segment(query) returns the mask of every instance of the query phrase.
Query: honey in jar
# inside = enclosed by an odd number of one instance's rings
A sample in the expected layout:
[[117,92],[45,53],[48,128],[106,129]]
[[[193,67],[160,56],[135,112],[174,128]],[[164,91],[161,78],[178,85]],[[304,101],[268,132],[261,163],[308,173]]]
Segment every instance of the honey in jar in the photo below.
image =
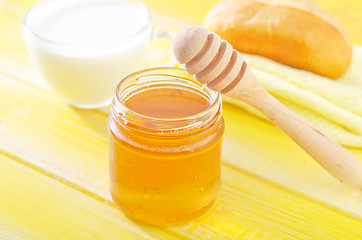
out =
[[224,129],[221,100],[219,94],[201,85],[182,69],[172,68],[157,68],[134,73],[122,80],[117,87],[108,124],[111,135],[110,146],[110,183],[111,193],[114,201],[124,212],[130,218],[147,224],[162,225],[181,223],[201,215],[209,210],[214,204],[217,199],[221,186],[220,177],[222,137]]

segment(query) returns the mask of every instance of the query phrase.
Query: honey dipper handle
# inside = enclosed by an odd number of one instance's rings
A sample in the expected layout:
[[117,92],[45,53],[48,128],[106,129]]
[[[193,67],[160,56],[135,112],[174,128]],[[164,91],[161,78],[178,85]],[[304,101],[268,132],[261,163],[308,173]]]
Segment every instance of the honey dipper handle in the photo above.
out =
[[[341,181],[348,183],[362,189],[362,165],[353,155],[344,148],[334,142],[314,128],[309,125],[294,113],[282,104],[272,96],[256,81],[254,75],[244,84],[248,84],[248,86],[240,87],[238,91],[238,86],[225,95],[239,99],[246,102],[254,107],[270,119],[273,123],[290,137],[311,156],[331,174]],[[237,85],[244,85],[241,83]],[[254,78],[254,81],[250,79]]]
[[236,50],[232,50],[232,46],[223,40],[217,35],[200,26],[195,25],[182,29],[175,38],[173,49],[176,58],[181,64],[185,64],[185,68],[190,74],[194,74],[195,78],[202,83],[207,84],[208,87],[225,95],[245,102],[254,107],[270,119],[276,126],[280,128],[331,174],[341,181],[353,185],[362,190],[362,164],[349,152],[309,125],[274,98],[262,87],[255,77],[251,70],[243,60]]

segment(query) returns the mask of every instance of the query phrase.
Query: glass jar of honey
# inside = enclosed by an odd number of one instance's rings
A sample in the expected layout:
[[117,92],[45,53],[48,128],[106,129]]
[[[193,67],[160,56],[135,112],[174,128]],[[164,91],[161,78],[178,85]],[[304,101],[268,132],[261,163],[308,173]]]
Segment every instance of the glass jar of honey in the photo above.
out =
[[110,183],[111,193],[114,201],[124,212],[130,218],[140,222],[155,225],[165,225],[185,222],[206,212],[214,205],[220,191],[221,183],[220,179],[222,138],[224,127],[220,94],[209,89],[198,82],[184,70],[176,68],[156,68],[133,73],[121,81],[117,87],[108,124],[111,135],[110,142]]

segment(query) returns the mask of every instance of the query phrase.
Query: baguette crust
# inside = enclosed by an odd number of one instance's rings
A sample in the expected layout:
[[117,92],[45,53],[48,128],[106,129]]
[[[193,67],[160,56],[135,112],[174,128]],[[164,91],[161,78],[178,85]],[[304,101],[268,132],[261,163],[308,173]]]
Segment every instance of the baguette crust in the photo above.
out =
[[350,65],[352,53],[352,47],[345,33],[338,22],[327,13],[314,3],[307,0],[227,0],[219,3],[212,8],[206,17],[204,25],[210,30],[218,34],[240,52],[244,52],[261,55],[290,66],[310,71],[331,78],[337,78],[344,74]]

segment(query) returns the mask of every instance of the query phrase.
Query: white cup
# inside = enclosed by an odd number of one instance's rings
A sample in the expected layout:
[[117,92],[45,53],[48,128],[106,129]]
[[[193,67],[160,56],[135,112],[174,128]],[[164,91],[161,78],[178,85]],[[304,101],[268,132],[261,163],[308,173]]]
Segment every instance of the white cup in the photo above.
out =
[[69,104],[81,108],[96,108],[108,105],[113,97],[115,88],[120,80],[131,73],[144,68],[144,57],[147,46],[152,38],[161,34],[154,34],[149,12],[143,4],[135,0],[44,0],[38,2],[31,7],[24,17],[23,25],[24,37],[28,51],[33,61],[51,88],[66,99]]

